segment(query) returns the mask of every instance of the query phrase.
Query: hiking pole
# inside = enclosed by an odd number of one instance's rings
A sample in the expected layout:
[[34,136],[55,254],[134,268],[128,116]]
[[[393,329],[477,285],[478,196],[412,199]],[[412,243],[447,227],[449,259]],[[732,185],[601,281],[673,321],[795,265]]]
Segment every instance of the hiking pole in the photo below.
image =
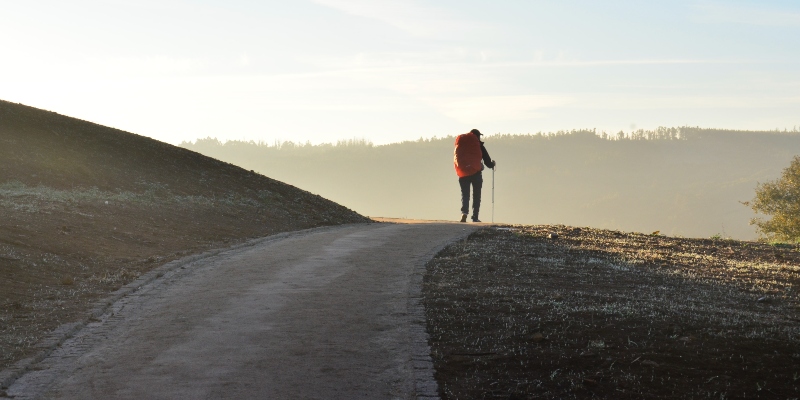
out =
[[494,201],[495,178],[496,164],[492,169],[493,173],[492,174],[492,223],[494,223],[494,211],[495,199]]

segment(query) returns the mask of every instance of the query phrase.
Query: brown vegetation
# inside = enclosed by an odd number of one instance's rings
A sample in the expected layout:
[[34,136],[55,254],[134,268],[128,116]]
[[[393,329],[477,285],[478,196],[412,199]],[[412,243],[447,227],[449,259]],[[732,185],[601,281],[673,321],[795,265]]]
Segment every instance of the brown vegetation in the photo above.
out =
[[0,370],[36,351],[33,346],[60,324],[86,320],[89,308],[97,301],[150,269],[182,256],[279,232],[328,225],[369,221],[353,211],[315,195],[256,173],[183,149],[140,136],[17,104],[0,101]]
[[429,264],[423,287],[432,354],[443,399],[624,398],[768,398],[783,399],[800,397],[800,246],[713,239],[690,239],[561,226],[511,226],[483,229],[442,251]]

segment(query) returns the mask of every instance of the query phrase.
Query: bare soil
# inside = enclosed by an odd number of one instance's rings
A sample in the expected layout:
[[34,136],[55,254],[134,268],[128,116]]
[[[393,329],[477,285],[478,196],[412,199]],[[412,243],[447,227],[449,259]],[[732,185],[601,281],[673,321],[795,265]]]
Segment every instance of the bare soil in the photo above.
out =
[[36,352],[35,344],[60,324],[86,320],[89,309],[100,299],[154,267],[189,254],[226,246],[274,233],[328,225],[369,222],[367,218],[321,197],[253,172],[180,148],[137,135],[21,105],[0,101],[0,370]]
[[483,229],[442,251],[428,264],[423,289],[430,342],[441,397],[445,399],[690,398],[732,399],[737,398],[800,399],[800,246],[716,239],[690,239],[562,226],[508,226]]

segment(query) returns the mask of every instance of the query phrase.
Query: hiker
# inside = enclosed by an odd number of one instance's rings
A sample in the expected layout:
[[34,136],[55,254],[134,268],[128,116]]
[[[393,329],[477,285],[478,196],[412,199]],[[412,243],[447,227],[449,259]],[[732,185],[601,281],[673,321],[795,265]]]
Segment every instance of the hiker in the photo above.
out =
[[473,188],[473,193],[472,222],[479,222],[479,212],[481,200],[481,190],[483,181],[481,172],[484,168],[484,164],[490,168],[494,169],[497,163],[491,159],[483,143],[480,139],[482,134],[478,129],[473,129],[468,133],[460,135],[456,138],[454,154],[454,166],[459,177],[459,182],[461,190],[461,196],[462,202],[460,222],[466,222],[468,216],[469,208],[470,186]]

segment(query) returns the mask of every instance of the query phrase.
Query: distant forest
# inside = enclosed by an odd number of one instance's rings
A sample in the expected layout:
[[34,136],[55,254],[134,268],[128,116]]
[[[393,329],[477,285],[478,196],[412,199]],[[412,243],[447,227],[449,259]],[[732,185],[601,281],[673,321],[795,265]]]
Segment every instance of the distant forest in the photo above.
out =
[[[498,162],[495,178],[495,222],[523,224],[561,224],[694,237],[718,236],[753,240],[758,236],[748,221],[756,215],[740,202],[753,199],[757,183],[776,179],[800,151],[800,131],[735,131],[681,127],[646,130],[610,135],[589,130],[581,130],[523,135],[499,134],[484,137],[489,154]],[[320,195],[369,216],[454,220],[459,217],[460,193],[452,162],[454,136],[377,146],[357,139],[332,144],[262,143],[238,141],[221,142],[213,138],[181,143],[182,147],[253,170]],[[487,223],[492,217],[492,170],[484,170],[482,220]]]

